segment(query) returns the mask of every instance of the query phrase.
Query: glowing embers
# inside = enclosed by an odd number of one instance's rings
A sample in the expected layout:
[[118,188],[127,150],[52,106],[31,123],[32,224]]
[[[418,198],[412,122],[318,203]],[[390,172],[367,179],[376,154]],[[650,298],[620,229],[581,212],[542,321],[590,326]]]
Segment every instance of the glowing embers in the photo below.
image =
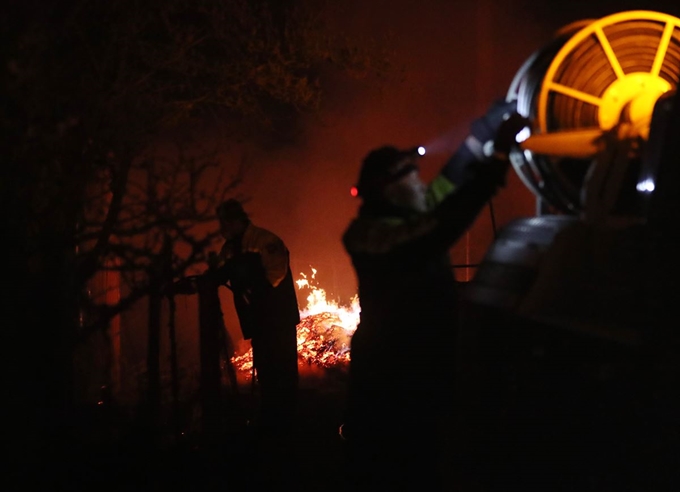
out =
[[[307,306],[300,313],[301,320],[297,327],[297,338],[298,360],[300,365],[313,366],[328,368],[349,363],[349,354],[350,340],[358,324],[360,311],[358,295],[351,299],[349,306],[341,305],[335,301],[329,301],[326,297],[326,292],[315,284],[314,280],[317,270],[312,268],[311,281],[305,274],[301,273],[301,278],[296,281],[299,289],[308,289]],[[244,373],[246,378],[250,377],[253,365],[252,352],[250,348],[246,353],[232,358],[232,362],[238,371]]]

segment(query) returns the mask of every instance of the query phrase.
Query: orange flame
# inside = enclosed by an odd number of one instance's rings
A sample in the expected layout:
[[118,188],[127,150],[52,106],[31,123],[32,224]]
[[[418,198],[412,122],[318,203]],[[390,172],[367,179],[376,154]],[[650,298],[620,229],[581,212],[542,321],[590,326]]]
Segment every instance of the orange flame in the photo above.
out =
[[[312,267],[311,280],[303,272],[300,279],[295,281],[299,289],[308,289],[307,306],[299,312],[301,320],[297,327],[297,342],[298,360],[300,364],[317,366],[327,368],[349,362],[349,349],[351,337],[358,325],[360,310],[358,295],[351,298],[349,305],[340,305],[337,301],[328,300],[325,290],[320,288],[314,280],[318,270]],[[253,365],[252,348],[245,353],[230,359],[237,370],[244,373],[251,373]]]

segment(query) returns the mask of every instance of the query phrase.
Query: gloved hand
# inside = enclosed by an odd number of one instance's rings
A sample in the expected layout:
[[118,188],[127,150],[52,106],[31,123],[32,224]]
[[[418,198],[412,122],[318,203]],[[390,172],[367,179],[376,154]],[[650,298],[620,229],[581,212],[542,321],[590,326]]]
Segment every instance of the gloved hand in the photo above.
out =
[[512,113],[516,111],[516,101],[496,100],[489,108],[483,116],[474,120],[471,125],[470,130],[470,134],[476,138],[482,143],[494,139],[497,132],[501,125]]
[[[492,104],[485,115],[473,121],[471,128],[470,135],[465,143],[475,155],[482,159],[495,153],[507,156],[512,146],[516,144],[516,135],[525,127],[530,125],[530,121],[516,112],[516,101],[509,101],[499,100]],[[493,143],[492,147],[489,142]]]
[[[499,100],[494,102],[483,116],[473,121],[470,127],[470,133],[464,142],[444,166],[442,172],[449,180],[457,185],[461,185],[482,169],[474,164],[488,161],[494,153],[507,154],[514,143],[516,134],[529,123],[527,119],[520,116],[516,111],[516,101]],[[500,173],[504,175],[504,171],[499,169]],[[501,166],[503,170],[507,166]]]
[[508,155],[512,146],[516,144],[516,136],[523,128],[529,124],[529,120],[521,116],[516,110],[516,101],[499,100],[493,103],[487,111],[485,115],[473,121],[469,137],[466,140],[465,144],[477,158],[477,164],[470,167],[469,175],[483,175],[491,181],[496,183],[500,186],[505,186],[509,167]]
[[508,155],[512,147],[517,144],[516,138],[519,132],[526,127],[530,127],[531,123],[529,119],[516,112],[512,112],[507,118],[502,121],[495,134],[493,142],[494,142],[493,149],[496,154]]

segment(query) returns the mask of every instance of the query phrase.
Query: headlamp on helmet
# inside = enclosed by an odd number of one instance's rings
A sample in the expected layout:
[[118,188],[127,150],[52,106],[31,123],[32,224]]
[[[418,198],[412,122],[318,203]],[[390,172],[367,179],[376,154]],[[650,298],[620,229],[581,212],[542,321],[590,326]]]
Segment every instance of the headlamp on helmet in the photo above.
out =
[[419,169],[415,159],[425,154],[425,147],[419,146],[404,150],[400,150],[393,146],[384,146],[370,152],[363,160],[357,184],[350,189],[351,196],[359,196],[365,199],[377,194],[389,184],[396,181],[410,173]]

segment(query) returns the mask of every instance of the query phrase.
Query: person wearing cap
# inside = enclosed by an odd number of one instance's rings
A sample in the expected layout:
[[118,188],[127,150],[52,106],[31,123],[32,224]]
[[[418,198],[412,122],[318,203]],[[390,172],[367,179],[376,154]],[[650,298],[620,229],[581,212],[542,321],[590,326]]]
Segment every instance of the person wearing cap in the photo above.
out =
[[291,431],[294,422],[298,385],[297,336],[296,327],[300,320],[299,309],[289,261],[289,252],[282,239],[272,232],[254,225],[238,200],[230,199],[220,204],[216,210],[220,225],[220,232],[225,241],[212,268],[218,282],[227,285],[232,292],[235,307],[244,339],[251,340],[254,364],[260,389],[261,400],[258,427],[266,437],[284,437]]
[[504,183],[509,164],[507,156],[518,132],[528,125],[515,111],[514,103],[498,102],[482,117],[473,122],[469,136],[443,167],[439,174],[428,186],[420,179],[418,166],[419,148],[401,150],[393,146],[384,146],[371,151],[363,160],[357,184],[352,193],[362,200],[358,213],[344,233],[342,240],[356,273],[361,311],[359,325],[352,338],[345,418],[340,431],[348,446],[349,490],[421,490],[424,482],[428,484],[427,490],[437,490],[444,487],[439,467],[442,427],[448,412],[450,418],[453,408],[454,358],[458,320],[456,284],[449,258],[449,250],[467,230],[488,201]]

